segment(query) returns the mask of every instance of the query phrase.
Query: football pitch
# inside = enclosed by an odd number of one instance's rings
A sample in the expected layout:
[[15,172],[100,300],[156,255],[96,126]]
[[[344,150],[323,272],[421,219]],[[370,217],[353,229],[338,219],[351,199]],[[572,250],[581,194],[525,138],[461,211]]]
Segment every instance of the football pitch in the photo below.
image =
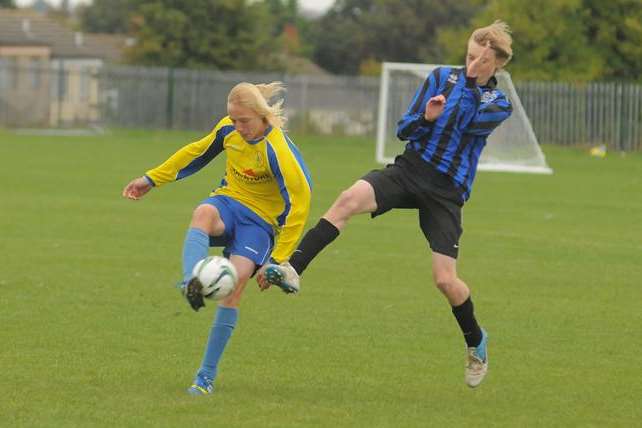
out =
[[[287,296],[275,289],[260,293],[252,279],[241,306],[239,322],[221,362],[214,396],[194,398],[185,393],[199,364],[213,317],[214,304],[195,314],[173,287],[179,278],[182,242],[193,209],[222,178],[223,158],[215,160],[197,175],[152,191],[143,201],[131,202],[119,196],[124,185],[200,134],[179,132],[117,131],[94,137],[24,136],[0,130],[0,254],[0,427],[108,427],[429,427],[500,426],[574,427],[639,426],[642,415],[642,338],[642,155],[610,153],[605,159],[589,157],[586,150],[545,146],[544,151],[554,176],[480,172],[465,212],[458,273],[472,288],[478,320],[489,332],[490,371],[482,386],[472,391],[463,382],[464,342],[446,301],[432,284],[429,253],[414,211],[395,211],[376,219],[356,216],[340,238],[309,266],[299,296]],[[295,136],[314,180],[313,207],[307,227],[314,225],[341,190],[374,167],[374,142],[364,138]]]

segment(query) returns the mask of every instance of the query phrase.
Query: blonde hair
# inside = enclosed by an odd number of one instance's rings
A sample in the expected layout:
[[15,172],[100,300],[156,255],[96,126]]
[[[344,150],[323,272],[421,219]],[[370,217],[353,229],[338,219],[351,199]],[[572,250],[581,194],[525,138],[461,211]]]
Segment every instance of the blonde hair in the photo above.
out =
[[250,108],[274,127],[278,127],[283,128],[286,121],[282,107],[283,99],[277,101],[272,104],[270,102],[272,98],[285,91],[285,87],[282,82],[277,81],[266,84],[254,84],[246,82],[240,83],[233,87],[228,96],[228,104],[235,104]]
[[507,23],[497,19],[494,23],[488,26],[479,28],[473,31],[470,39],[483,46],[490,42],[491,47],[504,66],[510,61],[513,56],[511,30]]

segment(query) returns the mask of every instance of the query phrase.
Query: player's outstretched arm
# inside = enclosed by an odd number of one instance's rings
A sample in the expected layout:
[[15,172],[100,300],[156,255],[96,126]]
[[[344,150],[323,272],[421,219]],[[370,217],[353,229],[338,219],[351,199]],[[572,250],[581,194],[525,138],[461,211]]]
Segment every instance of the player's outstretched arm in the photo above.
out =
[[151,190],[153,187],[147,178],[143,177],[139,177],[134,179],[127,184],[123,190],[122,195],[124,197],[133,200],[138,200]]

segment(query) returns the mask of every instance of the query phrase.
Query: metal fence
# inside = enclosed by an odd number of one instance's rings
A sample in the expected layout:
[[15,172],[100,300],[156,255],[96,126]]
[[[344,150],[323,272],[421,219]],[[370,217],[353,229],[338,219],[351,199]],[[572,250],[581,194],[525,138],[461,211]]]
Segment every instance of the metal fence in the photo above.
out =
[[642,85],[619,83],[601,83],[577,84],[542,82],[517,82],[515,86],[540,142],[568,145],[577,144],[604,144],[613,149],[625,151],[642,150]]
[[288,86],[285,105],[289,119],[289,128],[311,132],[368,135],[373,132],[376,115],[379,83],[377,79],[333,76],[291,76],[279,74],[222,72],[176,69],[115,67],[101,69],[97,76],[105,100],[103,104],[101,117],[105,126],[192,129],[203,129],[211,125],[212,121],[225,115],[227,95],[233,86],[241,81],[258,82],[282,81]]
[[[279,74],[224,72],[201,70],[112,66],[95,67],[70,63],[53,67],[21,66],[0,61],[0,127],[75,128],[99,127],[184,129],[206,130],[216,120],[226,114],[226,96],[232,86],[241,81],[259,82],[282,81],[287,85],[286,107],[290,129],[312,133],[362,135],[374,138],[378,105],[379,79],[366,77],[326,76],[294,76]],[[514,82],[540,143],[567,144],[606,144],[609,148],[628,151],[642,150],[642,85],[615,83],[570,84],[545,82]]]

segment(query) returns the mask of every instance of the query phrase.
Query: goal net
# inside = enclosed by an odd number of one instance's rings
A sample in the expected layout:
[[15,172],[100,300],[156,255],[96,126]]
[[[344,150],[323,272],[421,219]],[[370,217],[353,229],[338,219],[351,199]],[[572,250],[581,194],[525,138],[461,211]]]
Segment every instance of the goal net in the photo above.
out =
[[[529,120],[513,85],[509,74],[505,71],[497,72],[498,87],[512,103],[513,109],[511,116],[492,132],[482,153],[478,166],[479,170],[543,173],[553,173],[547,164]],[[376,154],[377,161],[381,163],[390,163],[402,150],[402,146],[396,136],[397,123],[406,111],[416,91],[423,83],[431,71],[440,66],[436,65],[384,62],[381,76]]]

